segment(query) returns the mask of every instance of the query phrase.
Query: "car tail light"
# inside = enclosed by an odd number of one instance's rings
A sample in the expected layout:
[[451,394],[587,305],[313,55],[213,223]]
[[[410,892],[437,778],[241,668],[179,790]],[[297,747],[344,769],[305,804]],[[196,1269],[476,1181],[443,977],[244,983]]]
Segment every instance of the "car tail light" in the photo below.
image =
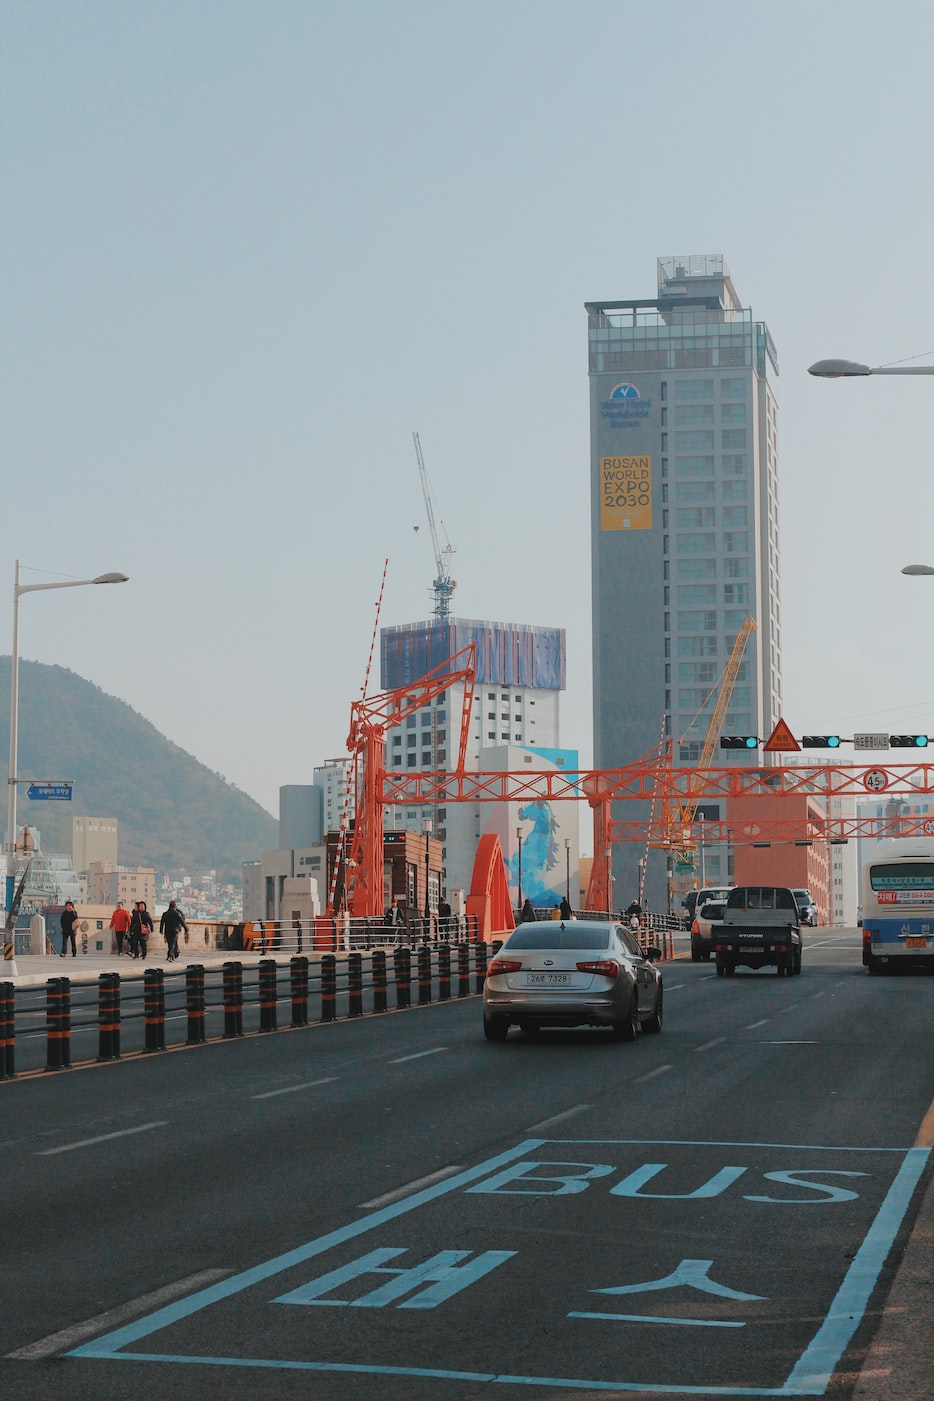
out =
[[489,964],[487,968],[487,976],[507,974],[520,971],[523,965],[521,961],[499,958],[494,958]]
[[692,924],[691,931],[692,934],[700,934],[699,928],[698,921],[695,919]]
[[593,961],[579,962],[575,965],[578,971],[614,978],[619,976],[619,965],[611,959]]

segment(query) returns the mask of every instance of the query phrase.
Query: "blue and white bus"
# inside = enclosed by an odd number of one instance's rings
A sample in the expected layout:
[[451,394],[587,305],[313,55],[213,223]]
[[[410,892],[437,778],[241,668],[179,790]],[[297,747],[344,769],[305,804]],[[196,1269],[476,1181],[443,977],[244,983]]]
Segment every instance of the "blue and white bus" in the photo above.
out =
[[934,838],[888,838],[877,842],[862,871],[862,928],[863,962],[872,975],[888,971],[898,965],[907,966],[934,965]]

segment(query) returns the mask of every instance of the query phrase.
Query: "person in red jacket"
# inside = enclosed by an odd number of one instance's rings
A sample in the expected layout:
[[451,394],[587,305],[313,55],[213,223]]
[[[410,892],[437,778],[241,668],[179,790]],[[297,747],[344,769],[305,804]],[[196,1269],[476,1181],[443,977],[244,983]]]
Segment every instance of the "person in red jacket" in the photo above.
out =
[[124,952],[124,940],[130,929],[131,917],[123,901],[119,901],[112,915],[110,923],[110,927],[115,936],[118,956],[122,956]]

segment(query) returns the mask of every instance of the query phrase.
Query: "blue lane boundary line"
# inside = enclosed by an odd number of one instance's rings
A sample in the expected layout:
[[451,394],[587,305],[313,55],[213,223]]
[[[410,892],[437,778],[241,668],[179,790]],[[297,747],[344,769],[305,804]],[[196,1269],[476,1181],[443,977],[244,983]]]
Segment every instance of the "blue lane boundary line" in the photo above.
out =
[[907,1153],[904,1161],[846,1274],[818,1332],[786,1380],[788,1394],[809,1394],[815,1390],[824,1391],[836,1366],[862,1319],[873,1289],[907,1211],[909,1203],[932,1150],[926,1148],[911,1148]]
[[848,1145],[829,1145],[705,1140],[630,1140],[582,1139],[550,1139],[540,1140],[544,1144],[557,1143],[566,1146],[576,1145],[606,1146],[669,1146],[702,1147],[787,1149],[792,1150],[845,1153],[879,1153],[903,1155],[910,1150],[903,1147],[855,1147]]
[[757,1144],[666,1140],[586,1140],[526,1139],[511,1150],[384,1209],[210,1287],[64,1354],[68,1357],[197,1365],[434,1378],[597,1391],[652,1392],[671,1395],[772,1396],[784,1397],[824,1395],[834,1369],[859,1324],[931,1152],[930,1148],[894,1149],[824,1148],[820,1151],[903,1153],[903,1162],[843,1280],[820,1327],[784,1384],[778,1387],[746,1387],[589,1380],[426,1369],[412,1367],[123,1352],[122,1348],[205,1308],[451,1192],[536,1149],[555,1143],[572,1143],[770,1148],[802,1147],[814,1151],[818,1145]]
[[[766,1396],[779,1397],[813,1394],[799,1390],[792,1392],[783,1387],[729,1387],[601,1381],[561,1377],[540,1377],[395,1366],[237,1358],[135,1353],[101,1354],[110,1360],[251,1368],[380,1376],[397,1376],[518,1385],[555,1387],[587,1391],[635,1392],[680,1395]],[[82,1349],[65,1356],[85,1356],[86,1350]]]

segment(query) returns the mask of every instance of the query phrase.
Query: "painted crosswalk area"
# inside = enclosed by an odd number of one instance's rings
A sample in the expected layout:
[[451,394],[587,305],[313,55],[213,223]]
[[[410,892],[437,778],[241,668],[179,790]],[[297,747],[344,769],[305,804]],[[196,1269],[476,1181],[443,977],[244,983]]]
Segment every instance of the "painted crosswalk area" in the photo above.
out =
[[102,1362],[139,1360],[188,1367],[279,1369],[330,1374],[329,1396],[351,1396],[365,1373],[377,1398],[380,1378],[433,1379],[432,1396],[444,1397],[444,1382],[480,1382],[527,1388],[680,1394],[802,1396],[823,1394],[853,1340],[926,1165],[929,1150],[768,1144],[552,1139],[535,1137],[517,1143],[508,1150],[80,1346],[67,1355]]

